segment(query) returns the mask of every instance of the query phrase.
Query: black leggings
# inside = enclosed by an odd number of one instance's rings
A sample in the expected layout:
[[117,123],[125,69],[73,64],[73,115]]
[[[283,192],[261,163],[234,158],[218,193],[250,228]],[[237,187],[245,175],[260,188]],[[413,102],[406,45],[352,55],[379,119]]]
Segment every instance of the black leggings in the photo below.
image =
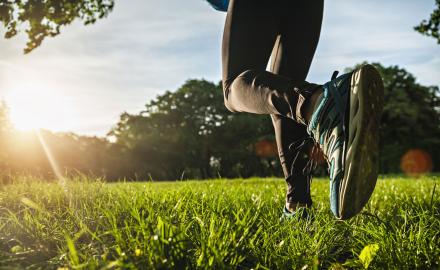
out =
[[[305,82],[319,38],[323,13],[323,0],[231,0],[227,14],[225,25],[222,50],[223,82],[225,105],[231,112],[245,112],[261,114],[270,114],[273,122],[280,159],[288,188],[286,201],[290,203],[304,203],[311,204],[309,184],[311,177],[304,169],[308,160],[308,153],[311,148],[303,148],[296,159],[297,153],[288,149],[291,144],[308,136],[305,125],[298,122],[302,122],[298,110],[299,104],[305,95],[299,94],[312,92],[317,86]],[[266,69],[270,56],[272,60],[269,73]]]

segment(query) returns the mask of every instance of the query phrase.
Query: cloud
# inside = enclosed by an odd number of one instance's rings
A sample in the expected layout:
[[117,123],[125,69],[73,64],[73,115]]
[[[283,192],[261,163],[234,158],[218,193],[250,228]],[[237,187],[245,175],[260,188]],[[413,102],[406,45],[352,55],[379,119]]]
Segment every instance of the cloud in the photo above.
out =
[[[190,78],[204,78],[217,82],[221,75],[221,61],[220,50],[225,14],[213,10],[204,0],[190,1],[173,0],[159,1],[132,0],[116,2],[115,10],[107,17],[90,26],[84,26],[79,21],[62,29],[61,35],[45,40],[42,46],[27,56],[21,54],[26,39],[22,36],[6,41],[0,39],[0,96],[23,80],[66,95],[68,106],[75,108],[73,113],[76,118],[73,131],[83,133],[104,135],[118,119],[118,115],[124,111],[135,113],[143,109],[144,104],[166,90],[174,90]],[[388,1],[325,1],[325,14],[321,38],[308,80],[319,82],[326,82],[334,69],[342,69],[365,60],[376,61],[389,65],[397,64],[414,73],[422,84],[440,84],[439,49],[435,42],[414,32],[411,28],[432,12],[433,5],[428,1],[393,0]]]
[[[325,12],[321,38],[310,73],[309,79],[321,82],[327,81],[333,69],[343,70],[345,68],[364,61],[377,62],[387,65],[398,65],[405,68],[410,72],[414,73],[421,83],[430,84],[440,84],[440,69],[437,61],[427,61],[439,53],[440,46],[436,44],[434,40],[424,37],[413,30],[413,26],[428,16],[434,7],[432,3],[425,1],[396,0],[381,2],[377,0],[356,2],[347,1],[327,1],[325,5]],[[419,72],[420,66],[426,67],[430,72]]]

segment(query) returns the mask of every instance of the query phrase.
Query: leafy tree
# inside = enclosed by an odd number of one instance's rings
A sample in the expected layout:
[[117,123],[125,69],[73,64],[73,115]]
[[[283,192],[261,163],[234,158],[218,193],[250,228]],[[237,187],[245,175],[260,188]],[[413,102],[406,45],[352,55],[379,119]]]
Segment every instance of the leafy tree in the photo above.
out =
[[7,142],[6,141],[8,137],[11,130],[11,124],[9,118],[9,111],[7,106],[5,102],[0,100],[0,154],[0,171],[3,171],[7,167],[7,163],[8,159],[7,153],[5,150]]
[[424,20],[418,25],[413,28],[420,33],[433,38],[436,39],[438,44],[440,44],[440,34],[439,30],[440,20],[440,0],[436,0],[435,3],[436,3],[436,7],[431,14],[429,19],[428,20]]
[[11,125],[9,117],[9,109],[5,101],[0,100],[0,135],[9,132],[11,129]]
[[416,83],[416,78],[404,69],[395,66],[385,67],[378,63],[373,63],[381,75],[384,83],[384,108],[380,131],[381,138],[380,149],[380,161],[382,173],[400,172],[400,161],[402,156],[408,151],[415,148],[419,148],[428,152],[433,160],[434,166],[434,170],[438,171],[440,162],[440,152],[436,149],[440,149],[440,92],[438,86],[424,86]]
[[[189,80],[175,92],[168,91],[146,104],[145,110],[137,114],[122,113],[119,121],[109,134],[116,138],[116,143],[111,143],[104,138],[89,137],[68,133],[54,133],[42,130],[40,134],[58,164],[61,172],[79,172],[96,176],[103,176],[110,180],[122,178],[145,180],[151,177],[155,180],[166,179],[197,178],[282,175],[277,156],[262,157],[257,155],[254,148],[257,143],[274,141],[272,124],[268,116],[240,113],[234,114],[226,110],[224,105],[221,84],[215,84],[202,80]],[[440,123],[440,91],[438,87],[417,84],[415,77],[403,69],[396,66],[386,67],[374,64],[381,74],[385,87],[385,104],[381,127],[380,161],[382,173],[400,172],[400,158],[410,150],[416,148],[425,150],[432,157],[435,171],[440,170]],[[24,172],[46,176],[51,174],[52,168],[36,134],[14,131],[9,123],[7,109],[5,103],[0,103],[0,167],[1,171]]]
[[[273,128],[268,117],[243,113],[233,114],[224,108],[221,86],[204,81],[190,80],[175,92],[168,91],[146,105],[146,110],[135,115],[125,113],[110,134],[116,137],[117,143],[130,167],[127,171],[131,171],[141,178],[150,177],[157,179],[200,178],[215,177],[219,175],[223,177],[280,175],[281,171],[277,157],[262,158],[255,155],[253,147],[256,142],[266,139],[273,142]],[[385,104],[381,127],[380,163],[382,173],[400,172],[400,159],[408,151],[415,148],[421,148],[428,152],[436,165],[435,170],[439,170],[440,156],[434,149],[440,149],[440,110],[439,87],[423,86],[417,83],[414,76],[397,66],[385,67],[379,64],[374,64],[381,74],[385,87]]]
[[[40,130],[39,135],[43,140],[59,167],[59,170],[63,173],[76,172],[98,176],[104,176],[110,179],[115,179],[127,173],[124,169],[127,167],[123,159],[119,157],[119,148],[105,139],[96,137],[81,136],[71,133],[55,133],[45,130]],[[53,170],[39,138],[36,132],[23,132],[15,130],[10,122],[8,108],[6,102],[0,100],[0,183],[7,181],[9,173],[28,173],[46,176],[53,175]]]
[[108,15],[112,10],[114,6],[114,0],[0,0],[0,21],[6,29],[5,38],[10,38],[16,36],[19,31],[24,29],[28,36],[28,41],[24,50],[25,53],[29,53],[41,44],[46,37],[53,37],[59,34],[61,27],[71,24],[77,18],[82,20],[86,25],[91,24]]
[[110,134],[117,138],[117,142],[126,152],[138,177],[147,177],[151,174],[156,179],[177,179],[182,177],[201,178],[208,178],[220,175],[224,177],[241,175],[246,176],[254,175],[265,166],[263,160],[253,155],[252,146],[259,138],[273,132],[269,118],[247,114],[231,114],[224,106],[221,85],[216,85],[206,81],[190,80],[175,92],[168,91],[146,105],[146,110],[137,115],[123,114],[120,121]]
[[105,177],[111,180],[120,177],[126,173],[120,166],[126,167],[123,158],[120,157],[116,147],[108,141],[102,138],[95,137],[81,136],[71,133],[55,133],[45,130],[41,130],[37,132],[28,132],[12,131],[6,139],[2,153],[7,153],[7,167],[8,171],[15,173],[25,172],[45,177],[54,178],[53,169],[43,145],[50,151],[50,155],[55,161],[59,171],[63,174],[80,173],[100,177]]

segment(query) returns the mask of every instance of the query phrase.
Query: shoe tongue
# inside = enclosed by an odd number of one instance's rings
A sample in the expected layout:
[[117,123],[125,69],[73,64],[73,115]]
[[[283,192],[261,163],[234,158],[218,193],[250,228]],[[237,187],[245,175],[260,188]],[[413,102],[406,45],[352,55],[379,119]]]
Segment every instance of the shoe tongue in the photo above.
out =
[[338,74],[339,74],[339,70],[338,72],[337,70],[333,72],[331,79],[332,80],[336,79]]

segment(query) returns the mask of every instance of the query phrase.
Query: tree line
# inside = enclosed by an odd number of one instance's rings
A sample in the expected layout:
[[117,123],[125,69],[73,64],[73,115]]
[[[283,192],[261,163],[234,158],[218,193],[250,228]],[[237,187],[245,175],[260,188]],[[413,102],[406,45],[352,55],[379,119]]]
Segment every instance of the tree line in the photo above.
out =
[[[22,173],[36,174],[47,177],[53,176],[53,165],[57,166],[63,174],[79,173],[103,178],[109,181],[121,179],[134,180],[160,180],[201,179],[222,177],[281,176],[282,172],[279,162],[270,116],[228,112],[224,105],[221,83],[214,83],[203,80],[189,80],[175,91],[168,91],[147,103],[144,110],[136,114],[123,113],[118,121],[105,138],[83,136],[72,133],[55,133],[44,130],[37,132],[21,132],[14,130],[13,125],[9,122],[7,104],[0,104],[0,168],[3,175]],[[385,87],[385,106],[381,124],[380,161],[381,173],[400,173],[402,157],[412,149],[421,149],[428,154],[432,164],[431,170],[440,171],[440,92],[438,86],[423,86],[416,82],[416,78],[405,70],[396,66],[385,67],[379,64],[375,64],[382,76]],[[322,174],[326,171],[325,164],[318,168],[317,174]]]

